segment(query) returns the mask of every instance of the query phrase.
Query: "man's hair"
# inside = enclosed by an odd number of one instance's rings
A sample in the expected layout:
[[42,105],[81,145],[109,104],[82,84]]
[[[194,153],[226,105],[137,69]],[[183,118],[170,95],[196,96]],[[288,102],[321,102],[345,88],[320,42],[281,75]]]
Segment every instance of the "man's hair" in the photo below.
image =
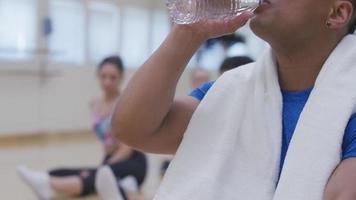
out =
[[355,32],[356,26],[356,0],[351,0],[351,2],[353,5],[354,10],[351,24],[349,28],[349,33],[351,34]]

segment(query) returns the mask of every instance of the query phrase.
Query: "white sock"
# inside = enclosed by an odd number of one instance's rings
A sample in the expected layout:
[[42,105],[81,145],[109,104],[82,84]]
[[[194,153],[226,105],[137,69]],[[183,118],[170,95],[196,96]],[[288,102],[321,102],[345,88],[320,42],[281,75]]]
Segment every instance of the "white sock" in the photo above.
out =
[[50,178],[47,172],[39,172],[33,171],[29,169],[25,166],[17,166],[17,171],[19,175],[24,181],[26,183],[31,187],[39,198],[41,200],[49,200],[54,197],[54,193],[50,185],[49,178],[50,180]]
[[96,190],[99,196],[104,200],[124,200],[119,190],[119,186],[115,177],[111,169],[107,166],[102,166],[104,167],[99,168],[96,174],[95,183]]

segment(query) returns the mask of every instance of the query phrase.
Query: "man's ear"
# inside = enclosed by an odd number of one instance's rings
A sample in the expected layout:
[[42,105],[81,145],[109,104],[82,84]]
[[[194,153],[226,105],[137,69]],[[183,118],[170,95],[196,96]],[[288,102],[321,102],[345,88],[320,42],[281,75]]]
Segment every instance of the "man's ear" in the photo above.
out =
[[327,18],[327,23],[329,23],[328,27],[334,29],[343,28],[348,27],[351,22],[353,19],[353,14],[354,10],[352,2],[348,0],[336,0],[334,3],[333,7],[330,10],[329,14]]

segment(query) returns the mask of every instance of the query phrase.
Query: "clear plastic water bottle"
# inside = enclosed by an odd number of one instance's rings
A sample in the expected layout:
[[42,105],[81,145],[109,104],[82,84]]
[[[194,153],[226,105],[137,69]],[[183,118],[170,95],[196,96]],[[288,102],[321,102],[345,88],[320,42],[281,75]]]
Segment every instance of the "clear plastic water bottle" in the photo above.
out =
[[236,16],[240,13],[244,11],[252,10],[256,8],[260,5],[262,0],[167,0],[167,7],[170,13],[170,15],[173,21],[178,24],[189,24],[197,22],[201,20],[207,19],[212,20],[226,20],[231,19]]

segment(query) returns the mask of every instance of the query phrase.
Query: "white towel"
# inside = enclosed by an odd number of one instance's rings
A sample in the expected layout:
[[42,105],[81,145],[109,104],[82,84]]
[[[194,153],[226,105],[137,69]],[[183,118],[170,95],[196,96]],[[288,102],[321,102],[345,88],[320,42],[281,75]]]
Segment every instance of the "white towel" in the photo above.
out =
[[341,159],[341,146],[345,128],[349,119],[356,107],[356,35],[347,35],[332,53],[324,65],[318,77],[312,92],[298,122],[294,135],[289,147],[280,179],[278,182],[282,132],[282,98],[277,75],[274,57],[270,50],[257,62],[237,69],[227,73],[220,78],[209,91],[195,112],[185,134],[184,138],[156,196],[154,200],[285,200],[322,200],[324,189],[329,177]]

